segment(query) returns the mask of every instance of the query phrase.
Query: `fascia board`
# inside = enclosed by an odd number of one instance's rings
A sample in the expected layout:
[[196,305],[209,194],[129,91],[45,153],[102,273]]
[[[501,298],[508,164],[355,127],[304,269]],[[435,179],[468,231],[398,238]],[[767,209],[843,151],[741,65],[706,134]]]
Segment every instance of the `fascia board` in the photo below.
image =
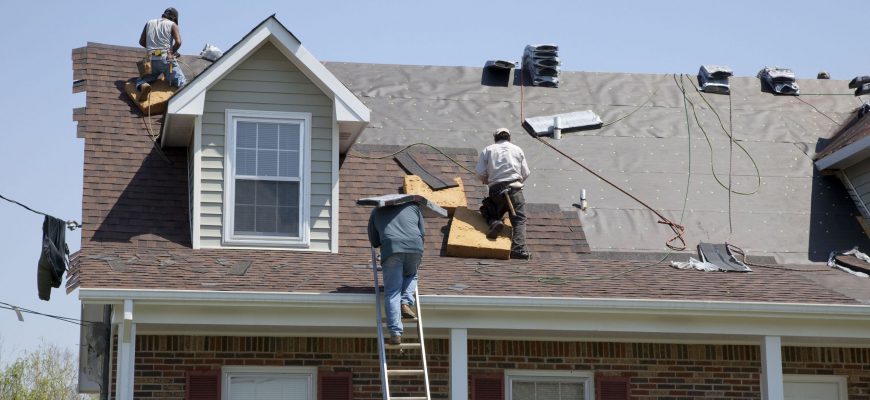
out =
[[[447,310],[502,311],[578,311],[628,314],[645,313],[695,315],[699,316],[756,314],[790,316],[804,318],[810,315],[818,319],[834,318],[863,319],[870,317],[870,306],[846,304],[841,305],[823,304],[701,301],[613,299],[597,298],[558,298],[420,295],[428,307]],[[344,294],[305,292],[286,293],[279,292],[153,290],[127,289],[97,289],[79,288],[79,298],[83,303],[118,304],[129,298],[141,303],[159,304],[246,305],[285,307],[319,305],[327,307],[369,303],[372,299],[371,294]]]
[[821,171],[828,169],[844,169],[862,160],[870,155],[870,136],[867,136],[842,148],[831,154],[815,162],[817,169]]

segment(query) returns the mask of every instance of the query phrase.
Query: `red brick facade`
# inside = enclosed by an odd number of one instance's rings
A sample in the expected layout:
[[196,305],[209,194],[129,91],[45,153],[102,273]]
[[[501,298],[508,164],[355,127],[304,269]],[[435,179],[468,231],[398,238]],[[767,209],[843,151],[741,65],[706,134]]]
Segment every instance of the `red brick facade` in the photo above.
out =
[[[760,355],[758,346],[737,345],[603,343],[470,340],[468,344],[469,374],[502,374],[504,370],[516,369],[592,371],[598,376],[623,376],[630,378],[630,398],[635,400],[658,399],[760,399]],[[138,399],[184,399],[186,377],[190,371],[218,371],[223,365],[268,366],[316,366],[319,371],[343,371],[353,373],[353,399],[380,399],[379,366],[375,339],[169,336],[139,336],[137,340],[134,397]],[[849,400],[870,400],[870,349],[843,348],[783,347],[783,374],[847,375]],[[447,399],[449,390],[449,341],[442,339],[427,340],[433,399]],[[392,382],[410,390],[417,390],[420,380],[406,380]]]

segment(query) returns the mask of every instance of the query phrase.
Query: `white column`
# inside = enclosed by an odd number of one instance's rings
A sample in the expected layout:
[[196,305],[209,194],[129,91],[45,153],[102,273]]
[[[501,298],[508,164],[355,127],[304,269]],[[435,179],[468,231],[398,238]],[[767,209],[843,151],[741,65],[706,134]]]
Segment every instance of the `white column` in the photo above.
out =
[[767,336],[762,339],[761,348],[762,374],[761,378],[762,400],[780,400],[784,398],[783,375],[782,368],[781,345],[781,338],[778,336]]
[[468,341],[467,329],[451,329],[450,332],[450,400],[467,400],[469,395],[468,386]]
[[135,359],[135,336],[136,338],[135,325],[133,322],[133,301],[129,299],[124,301],[123,318],[120,322],[119,320],[118,331],[117,379],[115,391],[115,400],[133,400],[133,383]]

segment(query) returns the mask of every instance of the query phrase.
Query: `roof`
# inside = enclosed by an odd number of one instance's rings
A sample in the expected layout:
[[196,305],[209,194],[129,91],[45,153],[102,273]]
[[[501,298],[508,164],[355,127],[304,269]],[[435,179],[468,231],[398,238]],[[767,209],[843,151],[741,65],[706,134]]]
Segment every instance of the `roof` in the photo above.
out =
[[[82,245],[72,282],[83,288],[114,288],[341,293],[371,292],[369,249],[364,231],[369,210],[353,205],[357,198],[397,191],[404,173],[391,158],[376,158],[418,141],[437,145],[467,168],[475,163],[477,150],[490,141],[492,127],[514,124],[510,129],[520,133],[517,88],[481,86],[481,68],[451,67],[419,67],[361,64],[326,64],[345,84],[373,110],[372,123],[341,164],[340,254],[286,251],[190,249],[186,149],[165,148],[168,163],[154,147],[139,111],[122,94],[124,81],[135,75],[139,49],[91,44],[73,52],[76,87],[87,92],[87,107],[76,111],[79,136],[85,139]],[[661,249],[667,234],[643,211],[627,206],[627,202],[524,136],[514,135],[532,163],[533,176],[525,192],[530,205],[529,244],[536,257],[530,262],[463,259],[441,256],[447,220],[430,219],[423,267],[421,293],[479,296],[582,297],[841,304],[870,303],[870,284],[815,266],[757,268],[752,274],[714,274],[672,269],[667,264],[607,258],[607,243],[621,243],[623,247]],[[526,115],[592,108],[608,121],[645,103],[651,90],[660,94],[631,117],[600,131],[568,134],[556,145],[605,172],[627,171],[615,180],[659,205],[682,197],[670,195],[672,188],[656,179],[685,180],[685,164],[677,144],[687,144],[678,123],[685,116],[674,110],[681,102],[664,76],[568,72],[560,89],[526,88]],[[776,120],[780,129],[759,129],[753,145],[781,151],[780,141],[797,139],[808,144],[832,126],[796,103],[756,111],[740,110],[742,118],[752,118],[757,124]],[[805,174],[806,155],[784,163],[781,154],[760,155],[767,185],[794,179],[807,185],[816,178],[791,175],[794,167]],[[479,203],[484,189],[470,174],[435,151],[414,149],[443,174],[459,174],[464,180],[470,207]],[[580,188],[588,188],[592,209],[583,215],[570,206]],[[837,100],[824,100],[816,106],[842,117]],[[704,232],[703,218],[688,219],[689,232]],[[652,162],[661,149],[667,149],[667,162]],[[849,291],[837,291],[844,278],[853,283]],[[737,92],[748,91],[749,82],[742,82]],[[158,131],[161,120],[152,117],[150,122]],[[809,212],[791,220],[808,221]],[[707,198],[701,197],[689,207],[698,207]],[[640,179],[645,169],[653,180]],[[699,153],[705,142],[695,139]],[[582,255],[590,244],[594,254]],[[809,93],[814,84],[801,84]],[[805,222],[790,228],[806,228]],[[722,98],[710,102],[721,105]]]

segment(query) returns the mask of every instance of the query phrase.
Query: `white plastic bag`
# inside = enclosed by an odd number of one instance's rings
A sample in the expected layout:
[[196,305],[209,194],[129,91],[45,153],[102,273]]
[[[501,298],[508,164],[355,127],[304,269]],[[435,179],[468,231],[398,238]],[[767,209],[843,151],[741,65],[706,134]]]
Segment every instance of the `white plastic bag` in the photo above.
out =
[[211,61],[215,61],[223,55],[222,51],[214,45],[210,44],[206,44],[202,51],[201,50],[200,56],[205,59]]

